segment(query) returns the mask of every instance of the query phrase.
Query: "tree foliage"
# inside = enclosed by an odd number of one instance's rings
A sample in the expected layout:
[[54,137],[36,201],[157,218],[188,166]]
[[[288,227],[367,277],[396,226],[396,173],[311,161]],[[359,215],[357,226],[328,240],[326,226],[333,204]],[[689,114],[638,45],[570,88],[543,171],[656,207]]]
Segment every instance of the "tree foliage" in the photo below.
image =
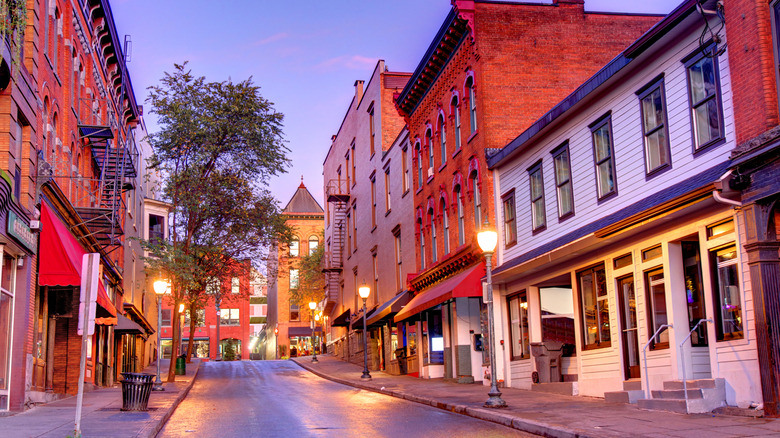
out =
[[[172,294],[170,299],[174,304],[174,321],[178,315],[178,303],[185,303],[192,315],[210,299],[220,301],[225,290],[229,290],[230,277],[249,277],[252,263],[261,261],[264,250],[271,242],[290,239],[276,200],[267,188],[269,178],[282,172],[289,166],[282,131],[283,115],[275,111],[272,103],[262,97],[252,78],[236,83],[229,81],[209,82],[203,77],[195,77],[185,64],[174,64],[173,72],[166,72],[159,85],[150,87],[149,101],[160,125],[159,131],[148,136],[154,152],[148,166],[163,175],[162,197],[173,207],[169,226],[170,240],[144,243],[152,255],[147,260],[150,270],[172,280]],[[212,290],[212,296],[206,295],[207,285],[217,280],[223,286]]]
[[[309,302],[313,301],[319,303],[324,297],[325,278],[322,272],[322,264],[324,253],[324,248],[321,244],[316,249],[308,254],[303,255],[297,259],[289,259],[299,271],[299,288],[291,290],[290,294],[291,300],[295,303],[302,309],[307,309]],[[321,234],[319,241],[325,240]]]

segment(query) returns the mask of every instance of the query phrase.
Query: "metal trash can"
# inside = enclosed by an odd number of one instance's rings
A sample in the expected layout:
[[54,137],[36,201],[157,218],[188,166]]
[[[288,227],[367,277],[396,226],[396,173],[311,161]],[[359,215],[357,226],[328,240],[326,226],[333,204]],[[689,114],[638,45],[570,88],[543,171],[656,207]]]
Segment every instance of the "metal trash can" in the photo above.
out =
[[556,341],[547,341],[540,343],[530,343],[531,353],[535,360],[538,379],[538,383],[561,382],[561,362],[563,343]]
[[176,358],[175,369],[175,375],[185,375],[186,373],[186,355],[181,355]]
[[123,377],[122,383],[122,397],[123,403],[121,411],[146,411],[153,384],[154,375],[145,373],[134,373],[127,372],[121,373]]

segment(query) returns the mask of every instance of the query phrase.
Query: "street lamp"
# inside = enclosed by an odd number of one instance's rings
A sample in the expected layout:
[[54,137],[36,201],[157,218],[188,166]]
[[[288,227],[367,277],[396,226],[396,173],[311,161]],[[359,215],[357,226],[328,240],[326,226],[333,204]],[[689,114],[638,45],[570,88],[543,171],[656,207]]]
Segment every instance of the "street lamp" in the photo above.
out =
[[184,317],[185,304],[180,302],[179,308],[179,345],[180,349],[179,353],[184,355],[183,346],[183,339]]
[[162,357],[161,337],[162,319],[161,307],[162,301],[162,296],[167,292],[170,285],[166,280],[159,279],[153,282],[153,288],[158,298],[158,316],[157,339],[158,356],[157,359],[157,374],[153,389],[155,391],[164,391],[160,377],[160,361]]
[[371,376],[368,370],[367,363],[367,341],[366,318],[366,305],[367,299],[370,294],[370,286],[363,284],[358,289],[358,295],[362,298],[363,302],[363,329],[364,369],[361,379],[371,380]]
[[315,326],[314,311],[318,303],[312,301],[308,303],[310,310],[310,316],[312,333],[311,338],[312,350],[313,354],[312,363],[318,363],[316,355],[316,350],[314,338],[315,338]]
[[492,264],[492,255],[497,244],[498,235],[496,231],[490,228],[487,217],[482,228],[477,237],[478,243],[485,256],[486,262],[486,270],[487,290],[485,300],[488,307],[488,339],[486,343],[489,349],[490,364],[491,372],[491,387],[489,393],[489,399],[485,402],[484,406],[490,408],[498,408],[507,407],[506,401],[501,398],[501,393],[498,389],[497,385],[495,351],[495,336],[493,315],[492,282],[491,272]]

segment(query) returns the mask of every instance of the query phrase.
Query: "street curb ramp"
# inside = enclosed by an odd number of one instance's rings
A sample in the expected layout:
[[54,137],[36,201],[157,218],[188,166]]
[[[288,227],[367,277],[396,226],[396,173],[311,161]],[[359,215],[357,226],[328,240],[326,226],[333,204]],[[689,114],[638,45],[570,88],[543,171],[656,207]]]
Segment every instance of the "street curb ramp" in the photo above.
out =
[[525,432],[552,438],[598,438],[597,436],[588,434],[587,432],[548,424],[529,419],[520,418],[494,409],[476,408],[466,405],[441,402],[427,397],[396,390],[389,390],[362,382],[354,382],[338,378],[324,373],[307,364],[291,360],[302,368],[320,377],[342,384],[430,406],[455,413],[498,424]]

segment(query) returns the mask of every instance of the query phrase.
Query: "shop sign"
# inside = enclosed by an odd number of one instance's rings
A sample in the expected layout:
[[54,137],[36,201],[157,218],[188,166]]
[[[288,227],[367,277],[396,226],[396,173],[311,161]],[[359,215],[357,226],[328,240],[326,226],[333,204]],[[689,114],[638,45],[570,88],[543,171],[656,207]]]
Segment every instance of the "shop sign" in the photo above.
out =
[[25,247],[32,252],[35,253],[37,245],[37,241],[36,237],[27,224],[18,217],[13,211],[9,210],[8,215],[8,224],[7,231],[9,235],[17,239]]

